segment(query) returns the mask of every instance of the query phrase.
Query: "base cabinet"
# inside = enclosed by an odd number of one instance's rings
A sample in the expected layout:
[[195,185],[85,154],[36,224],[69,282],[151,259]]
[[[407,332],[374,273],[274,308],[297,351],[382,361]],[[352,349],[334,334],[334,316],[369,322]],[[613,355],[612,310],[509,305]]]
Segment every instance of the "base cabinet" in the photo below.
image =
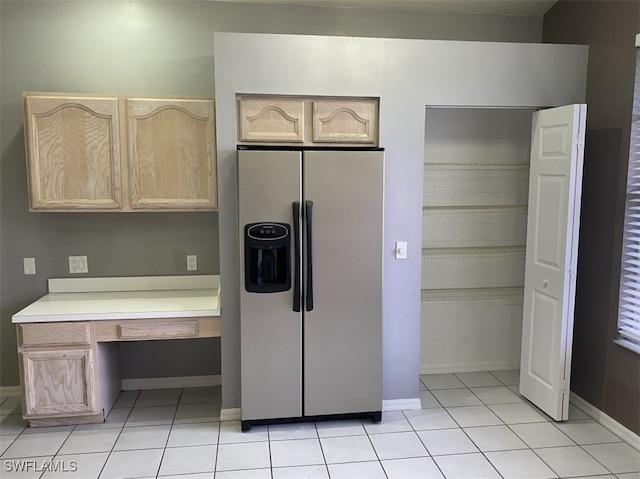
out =
[[19,324],[17,328],[18,349],[23,401],[23,418],[29,420],[32,426],[48,426],[100,422],[105,419],[98,395],[98,372],[97,346],[90,322],[55,322],[47,323]]
[[93,349],[85,348],[78,349],[44,350],[30,351],[21,353],[21,357],[24,379],[24,415],[25,419],[50,418],[71,415],[78,415],[85,414],[90,415],[99,414]]
[[109,413],[121,390],[120,362],[118,345],[122,341],[175,340],[220,337],[220,316],[215,316],[136,319],[110,319],[94,321],[70,321],[27,323],[19,323],[16,327],[23,403],[23,418],[29,421],[31,427],[101,423]]

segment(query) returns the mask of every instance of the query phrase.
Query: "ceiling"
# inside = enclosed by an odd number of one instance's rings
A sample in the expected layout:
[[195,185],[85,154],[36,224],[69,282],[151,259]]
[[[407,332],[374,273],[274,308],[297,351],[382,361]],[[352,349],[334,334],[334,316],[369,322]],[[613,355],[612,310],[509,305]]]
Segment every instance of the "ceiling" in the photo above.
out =
[[543,16],[558,0],[221,0],[226,2],[237,3],[277,4],[334,7],[359,8],[372,8],[394,10],[411,10],[431,12],[447,12],[493,14],[531,16]]

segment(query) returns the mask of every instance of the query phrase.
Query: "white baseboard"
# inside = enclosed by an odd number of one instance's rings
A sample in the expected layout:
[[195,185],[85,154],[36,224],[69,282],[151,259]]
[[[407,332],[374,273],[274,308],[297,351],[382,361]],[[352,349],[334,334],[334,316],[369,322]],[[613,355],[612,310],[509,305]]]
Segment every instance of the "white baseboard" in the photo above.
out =
[[383,400],[382,410],[385,411],[413,410],[418,410],[422,408],[421,402],[420,398],[408,398],[406,399]]
[[0,396],[17,396],[21,395],[21,388],[18,384],[17,386],[0,386]]
[[640,452],[640,436],[639,436],[616,421],[609,416],[571,391],[570,398],[570,402],[580,409],[599,423],[604,427],[619,437],[631,446]]
[[122,379],[122,390],[140,390],[153,389],[178,388],[216,386],[221,385],[221,375],[208,375],[206,376],[193,376],[171,377],[147,378]]
[[236,421],[241,420],[241,408],[223,408],[220,412],[220,421]]

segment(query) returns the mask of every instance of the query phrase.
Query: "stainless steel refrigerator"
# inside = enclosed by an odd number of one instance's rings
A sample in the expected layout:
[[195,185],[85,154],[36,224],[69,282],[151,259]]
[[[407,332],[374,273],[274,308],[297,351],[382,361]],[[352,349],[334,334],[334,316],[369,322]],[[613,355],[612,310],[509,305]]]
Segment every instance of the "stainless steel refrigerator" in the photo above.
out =
[[252,148],[238,150],[238,184],[240,255],[241,409],[242,429],[246,431],[256,424],[369,416],[375,421],[380,421],[382,405],[382,268],[383,244],[384,154],[382,150],[281,150]]

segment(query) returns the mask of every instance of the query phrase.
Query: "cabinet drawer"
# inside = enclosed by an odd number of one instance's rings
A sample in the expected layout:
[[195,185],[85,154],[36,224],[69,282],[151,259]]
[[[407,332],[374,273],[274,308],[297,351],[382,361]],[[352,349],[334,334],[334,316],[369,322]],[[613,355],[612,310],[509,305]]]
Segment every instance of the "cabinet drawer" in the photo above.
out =
[[168,339],[173,338],[198,337],[198,324],[197,320],[190,320],[188,321],[160,321],[146,322],[134,321],[120,324],[118,328],[120,338],[125,340],[144,339]]
[[180,339],[220,337],[220,317],[200,317],[198,318],[169,318],[95,321],[96,342],[124,341],[135,341],[173,339]]
[[152,319],[148,320],[134,319],[132,320],[108,321],[101,321],[96,323],[96,332],[98,341],[132,341],[149,340],[172,339],[186,339],[199,337],[199,323],[197,319]]
[[65,345],[86,345],[90,344],[90,325],[86,322],[61,322],[59,323],[19,324],[18,326],[19,342],[21,346],[42,346]]

